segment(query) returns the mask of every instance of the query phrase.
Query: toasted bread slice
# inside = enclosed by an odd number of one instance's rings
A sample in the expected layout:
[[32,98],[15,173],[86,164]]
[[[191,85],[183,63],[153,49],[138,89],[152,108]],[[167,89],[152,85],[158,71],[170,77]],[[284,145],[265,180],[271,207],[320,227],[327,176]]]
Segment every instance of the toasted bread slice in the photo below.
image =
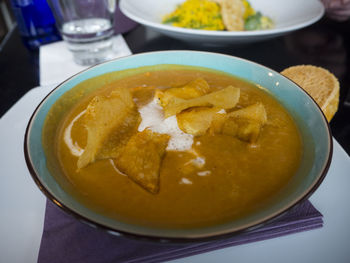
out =
[[179,128],[184,132],[196,136],[204,135],[211,125],[213,118],[213,117],[216,113],[217,115],[218,109],[214,108],[202,107],[195,107],[197,108],[193,108],[180,112],[177,116],[177,121]]
[[155,194],[159,192],[159,180],[161,163],[170,137],[165,134],[161,134],[150,131],[152,130],[145,129],[144,131],[137,133],[133,136],[131,138],[118,158],[114,160],[115,165],[120,171],[128,176],[132,180],[149,192]]
[[327,70],[323,68],[310,65],[299,65],[297,66],[290,67],[282,71],[281,74],[287,77],[296,83],[304,89],[316,102],[322,110],[328,121],[331,121],[338,108],[339,100],[339,89],[340,91],[339,83],[336,77],[331,73]]
[[187,100],[175,97],[170,100],[168,104],[164,108],[164,112],[166,118],[170,116],[175,115],[186,109],[194,107],[207,107],[207,106],[220,108],[221,109],[230,109],[234,107],[238,103],[240,95],[240,88],[229,86],[223,89],[206,94],[202,96]]
[[244,18],[243,20],[244,12],[245,8],[242,0],[222,0],[220,1],[221,9],[221,13],[223,21],[225,26],[228,31],[243,31],[244,29]]
[[120,151],[134,133],[137,132],[137,127],[141,120],[129,90],[125,88],[119,88],[111,92],[110,96],[95,96],[88,105],[83,118],[87,132],[87,144],[82,155],[79,158],[77,164],[77,168],[80,169],[95,161],[95,160],[113,158],[117,157]]
[[241,140],[251,143],[255,143],[259,136],[262,127],[266,124],[267,120],[267,115],[264,107],[262,103],[256,103],[254,104],[231,112],[225,115],[215,115],[210,132],[215,133],[220,133],[231,136],[236,137]]
[[187,99],[192,99],[207,94],[209,91],[209,85],[206,80],[202,78],[198,78],[194,80],[181,87],[175,87],[167,89],[163,91],[159,90],[157,90],[155,95],[159,102],[162,107],[165,107],[173,97],[189,100]]

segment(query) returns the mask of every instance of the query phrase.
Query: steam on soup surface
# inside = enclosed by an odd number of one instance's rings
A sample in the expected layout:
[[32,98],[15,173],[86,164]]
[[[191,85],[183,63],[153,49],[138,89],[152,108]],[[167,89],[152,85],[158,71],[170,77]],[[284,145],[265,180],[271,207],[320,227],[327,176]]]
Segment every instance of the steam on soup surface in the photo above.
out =
[[230,75],[198,68],[179,68],[169,69],[165,67],[133,74],[116,80],[96,90],[76,103],[61,121],[57,132],[55,154],[63,174],[65,183],[76,198],[88,207],[111,218],[147,226],[179,228],[208,226],[229,221],[257,210],[276,196],[291,180],[299,166],[302,153],[302,145],[298,129],[288,112],[270,95],[258,86]]

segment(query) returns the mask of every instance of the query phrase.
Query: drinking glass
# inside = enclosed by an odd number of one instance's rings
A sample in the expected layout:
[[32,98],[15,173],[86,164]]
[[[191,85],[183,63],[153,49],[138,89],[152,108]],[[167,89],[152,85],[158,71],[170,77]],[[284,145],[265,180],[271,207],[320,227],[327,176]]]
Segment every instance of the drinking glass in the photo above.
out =
[[113,56],[112,46],[113,44],[112,37],[114,33],[114,28],[113,23],[116,6],[116,0],[47,0],[52,11],[55,17],[56,23],[64,40],[67,44],[68,48],[73,54],[74,61],[78,64],[83,65],[93,65],[109,59]]
[[[11,6],[17,23],[17,27],[20,33],[23,42],[25,46],[31,50],[37,50],[41,45],[57,41],[61,39],[60,35],[55,25],[55,20],[49,7],[46,0],[33,0],[29,1],[17,0],[10,0]],[[0,2],[1,4],[5,4],[5,1]]]

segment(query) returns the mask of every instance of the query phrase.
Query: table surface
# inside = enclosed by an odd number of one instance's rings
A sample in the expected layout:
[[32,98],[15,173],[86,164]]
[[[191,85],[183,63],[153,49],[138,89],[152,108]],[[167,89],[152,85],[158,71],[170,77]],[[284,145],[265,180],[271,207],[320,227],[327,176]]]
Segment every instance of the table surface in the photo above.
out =
[[[161,35],[142,26],[137,27],[123,35],[133,54],[137,53],[161,50],[196,50],[223,53],[241,57],[259,63],[279,72],[291,65],[310,64],[326,68],[338,78],[340,83],[340,98],[339,109],[330,124],[333,135],[349,155],[350,153],[350,29],[350,21],[339,23],[325,18],[312,26],[271,40],[239,46],[218,46],[194,45]],[[29,51],[23,46],[17,29],[15,28],[0,52],[0,117],[29,90],[39,85],[39,51]]]

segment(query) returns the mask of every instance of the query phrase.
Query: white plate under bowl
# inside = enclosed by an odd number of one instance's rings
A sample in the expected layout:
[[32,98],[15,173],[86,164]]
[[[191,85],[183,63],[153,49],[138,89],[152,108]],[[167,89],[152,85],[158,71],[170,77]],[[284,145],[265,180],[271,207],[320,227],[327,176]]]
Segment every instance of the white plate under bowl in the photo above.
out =
[[200,43],[221,45],[226,44],[238,44],[258,41],[267,39],[282,35],[302,28],[310,25],[316,22],[323,16],[325,10],[323,4],[318,0],[251,0],[249,1],[255,10],[260,11],[274,20],[275,24],[274,29],[253,31],[218,31],[200,30],[181,28],[163,24],[161,22],[163,16],[173,11],[179,3],[185,2],[182,0],[121,0],[119,6],[122,12],[131,19],[152,29],[171,37],[190,42],[196,42]]

